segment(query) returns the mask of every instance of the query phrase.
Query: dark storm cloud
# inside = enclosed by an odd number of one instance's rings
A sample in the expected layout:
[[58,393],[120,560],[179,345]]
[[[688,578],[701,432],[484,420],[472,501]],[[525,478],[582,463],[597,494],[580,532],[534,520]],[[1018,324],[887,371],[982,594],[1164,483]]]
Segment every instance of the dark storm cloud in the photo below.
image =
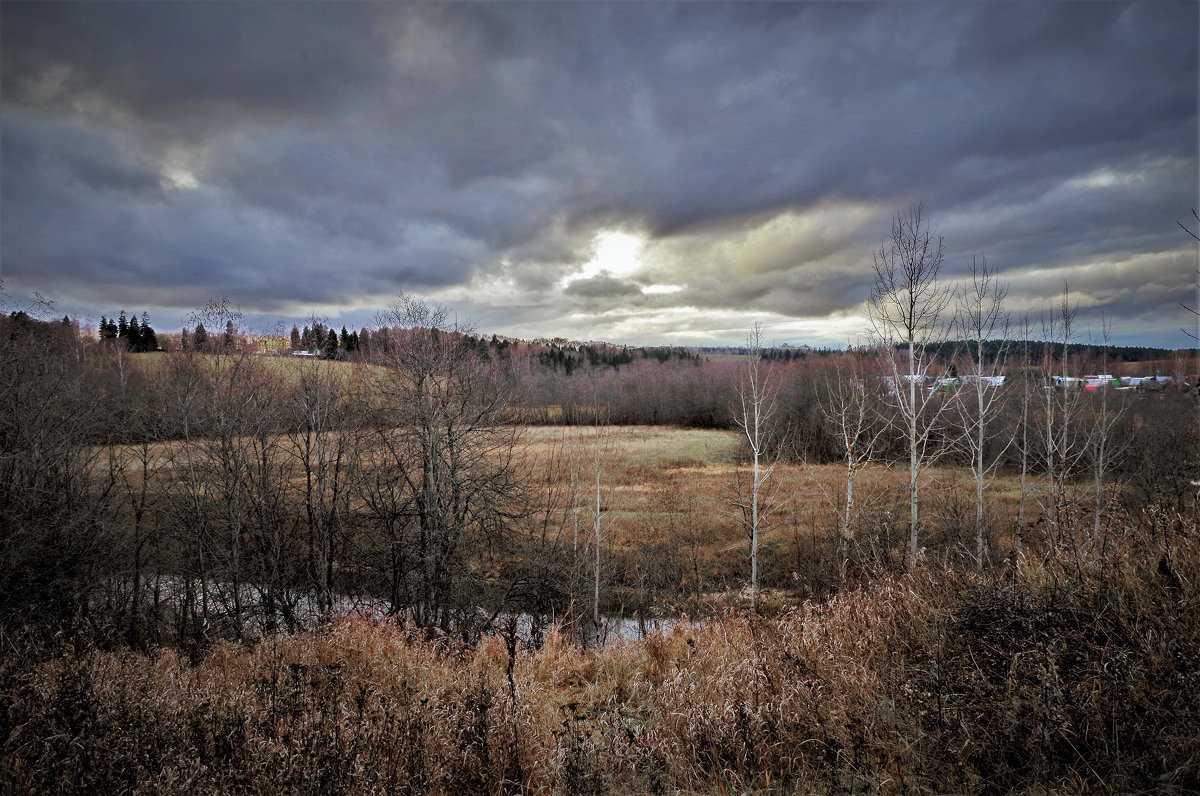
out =
[[[887,230],[889,213],[922,197],[947,241],[947,276],[961,274],[970,254],[979,253],[1029,286],[1016,291],[1030,304],[1068,279],[1088,304],[1145,329],[1154,326],[1153,302],[1186,302],[1187,241],[1173,223],[1197,202],[1197,6],[1193,3],[705,4],[28,3],[1,6],[3,119],[0,267],[8,284],[54,292],[96,312],[141,300],[181,309],[227,293],[258,313],[294,314],[307,305],[372,308],[400,289],[427,291],[476,308],[481,316],[554,334],[555,318],[569,310],[597,313],[624,305],[634,313],[688,307],[704,312],[755,310],[793,319],[853,312],[869,292],[869,253]],[[605,230],[625,230],[645,241],[636,271],[578,278]],[[1149,291],[1114,275],[1121,269],[1152,268]]]
[[5,3],[4,16],[5,67],[3,85],[6,100],[41,107],[54,112],[77,113],[82,99],[92,114],[120,114],[142,132],[171,139],[201,139],[215,130],[257,120],[297,118],[338,108],[346,99],[380,87],[386,74],[386,59],[369,7],[315,3],[308,4],[217,2],[207,3]]
[[574,280],[562,290],[565,295],[594,299],[599,298],[610,298],[625,297],[633,295],[641,295],[641,289],[635,284],[605,275],[600,275],[594,277]]

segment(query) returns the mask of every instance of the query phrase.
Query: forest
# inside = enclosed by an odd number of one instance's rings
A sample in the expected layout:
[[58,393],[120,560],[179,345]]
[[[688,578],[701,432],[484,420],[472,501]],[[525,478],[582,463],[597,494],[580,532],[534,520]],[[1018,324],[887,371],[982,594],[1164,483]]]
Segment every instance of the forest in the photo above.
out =
[[[446,309],[407,294],[367,333],[305,328],[309,338],[265,348],[226,301],[198,309],[200,334],[139,336],[16,312],[0,318],[0,593],[2,782],[12,791],[161,792],[758,792],[1193,790],[1200,786],[1200,537],[1194,352],[1168,352],[1132,365],[1117,348],[1075,343],[1067,297],[1032,327],[994,335],[997,302],[984,277],[966,323],[934,340],[884,336],[877,345],[835,352],[771,348],[757,328],[734,353],[502,339],[456,323]],[[1056,386],[1055,377],[1105,374],[1162,376],[1155,390]],[[297,356],[318,341],[326,356]]]

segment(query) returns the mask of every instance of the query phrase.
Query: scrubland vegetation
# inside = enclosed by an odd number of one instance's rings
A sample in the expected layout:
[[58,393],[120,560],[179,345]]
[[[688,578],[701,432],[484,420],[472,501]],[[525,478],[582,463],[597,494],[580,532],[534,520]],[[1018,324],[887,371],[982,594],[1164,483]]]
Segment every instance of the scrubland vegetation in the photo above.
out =
[[[1193,479],[1200,477],[1195,392],[1174,387],[1153,393],[1055,389],[1053,375],[1106,371],[1107,350],[1071,348],[1069,305],[1024,345],[989,350],[929,342],[929,375],[1003,373],[1002,388],[922,389],[919,402],[899,403],[895,368],[918,340],[838,353],[747,349],[761,369],[761,393],[745,390],[746,356],[721,359],[497,340],[454,326],[440,309],[408,298],[342,362],[257,355],[220,316],[207,321],[231,334],[170,352],[140,353],[72,326],[16,314],[0,320],[0,524],[0,781],[13,792],[192,792],[681,793],[1190,791],[1200,788],[1200,516]],[[755,407],[770,415],[755,480],[746,422]],[[1197,363],[1184,351],[1171,366],[1187,377]]]
[[81,635],[29,645],[11,633],[4,642],[23,651],[4,662],[5,777],[14,785],[46,790],[168,792],[764,792],[1195,791],[1197,779],[1200,633],[1195,585],[1200,574],[1195,528],[1164,512],[1150,511],[1139,529],[1120,528],[1107,555],[1016,566],[998,577],[984,578],[923,566],[903,577],[886,575],[820,602],[792,606],[768,618],[736,613],[675,627],[670,633],[584,652],[570,633],[555,630],[535,649],[504,628],[474,644],[405,626],[356,618],[339,619],[320,632],[275,636],[250,646],[220,641],[195,660],[173,649],[143,652],[104,649]]

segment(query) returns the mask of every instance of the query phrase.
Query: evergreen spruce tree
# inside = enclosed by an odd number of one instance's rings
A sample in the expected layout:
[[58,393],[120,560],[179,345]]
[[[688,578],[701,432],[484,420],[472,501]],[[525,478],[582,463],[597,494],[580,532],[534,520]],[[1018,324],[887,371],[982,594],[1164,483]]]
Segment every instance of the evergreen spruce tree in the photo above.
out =
[[333,359],[337,358],[338,352],[338,339],[337,334],[333,329],[329,329],[322,351],[322,357],[326,359]]
[[358,332],[351,332],[348,339],[347,352],[357,352],[359,349],[359,337]]
[[142,351],[142,337],[141,326],[135,313],[130,320],[127,329],[126,338],[128,349],[132,352],[138,352]]
[[145,352],[152,352],[158,350],[158,342],[155,330],[151,327],[148,314],[144,311],[142,315],[141,332],[141,350]]
[[349,351],[349,335],[345,326],[342,326],[339,339],[339,345],[343,351]]
[[231,351],[234,347],[236,334],[234,325],[232,320],[227,320],[223,338],[223,348],[227,351]]
[[312,331],[307,324],[303,329],[300,339],[301,339],[301,346],[302,350],[311,352],[313,345],[313,340]]
[[128,322],[126,314],[124,310],[120,310],[117,328],[117,337],[120,339],[125,339],[128,333]]
[[203,324],[204,323],[198,323],[195,329],[194,336],[194,345],[197,350],[205,350],[207,346],[208,338],[207,332]]
[[294,325],[292,328],[290,335],[290,347],[292,351],[297,351],[301,349],[302,341],[300,330]]
[[182,327],[180,335],[180,346],[181,350],[188,350],[191,345],[189,330],[185,327]]

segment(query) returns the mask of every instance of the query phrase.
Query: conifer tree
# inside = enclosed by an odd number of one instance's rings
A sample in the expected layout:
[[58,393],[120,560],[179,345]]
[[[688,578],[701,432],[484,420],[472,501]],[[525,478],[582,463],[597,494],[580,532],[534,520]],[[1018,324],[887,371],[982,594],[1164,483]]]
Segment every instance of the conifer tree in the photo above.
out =
[[134,352],[138,352],[142,350],[142,338],[141,327],[137,316],[135,313],[130,320],[128,326],[126,336],[127,345],[130,351]]
[[128,323],[126,314],[124,310],[120,310],[117,328],[117,337],[121,339],[127,338],[128,330]]
[[194,345],[197,350],[203,350],[206,348],[208,339],[207,331],[202,323],[198,323],[194,332]]
[[333,329],[329,329],[328,334],[325,340],[322,350],[322,357],[326,359],[336,359],[338,352],[338,339],[337,334]]
[[302,341],[300,330],[294,325],[293,326],[290,335],[290,347],[292,351],[297,351],[301,349]]
[[148,313],[143,312],[142,316],[141,333],[141,350],[145,352],[152,352],[158,350],[158,342],[155,330],[151,326],[149,320]]

